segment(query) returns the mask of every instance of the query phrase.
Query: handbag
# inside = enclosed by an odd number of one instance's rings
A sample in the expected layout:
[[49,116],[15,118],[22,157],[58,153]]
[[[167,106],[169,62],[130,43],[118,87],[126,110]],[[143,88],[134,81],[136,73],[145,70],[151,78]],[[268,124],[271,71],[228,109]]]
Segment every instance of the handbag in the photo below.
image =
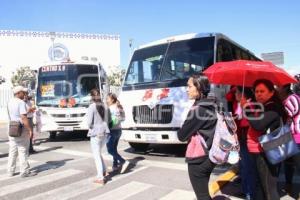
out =
[[20,137],[22,134],[23,125],[20,122],[16,121],[10,121],[9,124],[9,128],[8,133],[10,137]]
[[293,138],[289,124],[283,124],[282,120],[281,118],[281,122],[280,127],[269,133],[261,136],[259,138],[259,143],[260,143],[269,162],[273,164],[277,164],[290,157],[300,152],[299,148],[298,147]]
[[11,121],[10,114],[8,108],[7,106],[7,109],[9,118],[10,122],[9,120],[8,135],[11,137],[20,137],[22,134],[23,125],[18,121]]

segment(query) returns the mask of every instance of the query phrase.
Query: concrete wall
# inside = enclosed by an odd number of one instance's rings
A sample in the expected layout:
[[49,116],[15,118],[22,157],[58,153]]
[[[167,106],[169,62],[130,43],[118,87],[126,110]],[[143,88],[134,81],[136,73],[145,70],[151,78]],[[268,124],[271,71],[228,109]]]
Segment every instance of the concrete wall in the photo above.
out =
[[0,75],[6,78],[8,84],[13,72],[18,68],[24,66],[29,66],[33,69],[36,69],[47,62],[49,62],[52,57],[51,51],[52,47],[59,44],[64,46],[66,49],[58,48],[63,52],[68,52],[70,59],[76,61],[80,60],[83,55],[89,58],[94,57],[109,71],[110,68],[116,66],[120,66],[120,39],[119,35],[99,34],[72,33],[56,32],[23,31],[11,30],[0,30]]
[[6,87],[0,86],[0,123],[6,123],[8,121],[7,110],[7,102],[13,97],[12,90],[8,87]]

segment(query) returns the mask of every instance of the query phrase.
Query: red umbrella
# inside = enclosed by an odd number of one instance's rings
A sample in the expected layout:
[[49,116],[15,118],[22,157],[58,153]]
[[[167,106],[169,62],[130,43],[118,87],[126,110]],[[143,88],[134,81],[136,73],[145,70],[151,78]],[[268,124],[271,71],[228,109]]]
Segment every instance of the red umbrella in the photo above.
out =
[[235,85],[246,86],[251,87],[257,79],[266,79],[272,81],[274,85],[281,86],[290,83],[295,83],[298,81],[284,70],[276,66],[270,62],[255,61],[243,60],[237,60],[235,61],[223,62],[219,62],[214,64],[205,70],[203,73],[207,76],[211,83],[220,84]]

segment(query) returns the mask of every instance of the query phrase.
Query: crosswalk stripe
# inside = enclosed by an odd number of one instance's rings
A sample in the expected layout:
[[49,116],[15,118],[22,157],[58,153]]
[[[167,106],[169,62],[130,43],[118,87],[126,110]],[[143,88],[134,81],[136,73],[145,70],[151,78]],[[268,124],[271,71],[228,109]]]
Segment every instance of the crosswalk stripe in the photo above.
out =
[[98,184],[92,184],[92,180],[93,182],[94,178],[88,178],[77,182],[73,183],[56,189],[48,191],[44,193],[39,194],[25,199],[23,200],[42,200],[40,199],[47,200],[66,200],[79,195],[96,189],[100,187],[99,186]]
[[[96,178],[88,178],[65,186],[43,193],[24,199],[27,200],[41,200],[39,199],[48,200],[65,200],[73,198],[79,195],[96,189],[99,188],[99,184],[93,184],[92,181]],[[106,185],[110,184],[113,182],[118,181],[122,179],[126,179],[129,176],[133,174],[143,170],[147,168],[148,167],[141,167],[137,169],[130,173],[119,176],[118,176],[111,181],[109,181]]]
[[0,187],[0,196],[4,196],[9,194],[21,191],[27,189],[44,184],[49,183],[65,178],[81,173],[82,171],[71,169],[67,170],[66,170],[55,173],[48,175],[40,177],[34,177],[31,179],[27,181],[20,182],[12,185],[8,185],[3,187]]
[[1,159],[0,157],[0,162],[5,161],[7,161],[8,157],[2,157]]
[[146,165],[156,167],[170,169],[178,170],[187,171],[187,165],[184,163],[171,163],[160,161],[147,160],[143,160],[142,163]]
[[112,199],[123,200],[128,198],[143,191],[144,191],[153,186],[154,185],[139,182],[133,181],[129,183],[122,186],[118,188],[105,193],[95,197],[94,197],[89,200],[100,200],[98,199],[105,200],[110,200]]
[[[94,157],[93,156],[91,152],[84,152],[72,150],[66,149],[56,149],[51,151],[52,152],[60,153],[64,154],[76,156],[87,157],[92,158],[90,157]],[[35,149],[38,150],[45,150],[50,149],[53,147],[41,146],[36,146]]]
[[[7,163],[3,163],[5,164],[0,165],[0,170],[8,169],[7,168]],[[32,160],[28,160],[29,164],[34,163],[40,162],[38,161]],[[17,160],[17,164],[16,168],[18,168],[19,167],[18,162]]]
[[[144,160],[139,163],[144,164],[150,166],[163,168],[170,169],[187,171],[187,165],[184,163],[169,163],[161,161],[149,160]],[[74,150],[62,149],[57,149],[50,152],[53,152],[60,153],[75,156],[80,156],[85,157],[92,158],[93,156],[91,152],[83,152]],[[51,148],[51,147],[42,146],[38,146],[34,148],[38,150],[43,150]],[[111,158],[111,156],[105,153],[102,153],[103,158],[106,160],[110,160]],[[126,159],[129,159],[125,157],[123,157]]]
[[174,190],[158,200],[175,200],[173,199],[180,200],[195,200],[195,196],[194,192],[183,190],[176,189]]

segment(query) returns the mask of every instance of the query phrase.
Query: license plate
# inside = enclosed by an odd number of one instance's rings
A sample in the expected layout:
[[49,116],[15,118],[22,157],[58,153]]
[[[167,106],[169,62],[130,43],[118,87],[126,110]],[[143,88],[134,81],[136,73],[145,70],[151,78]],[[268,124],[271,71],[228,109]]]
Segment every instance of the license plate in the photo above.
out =
[[157,141],[156,135],[154,134],[148,134],[144,137],[146,137],[146,141]]
[[64,131],[68,132],[73,131],[73,127],[64,127]]

